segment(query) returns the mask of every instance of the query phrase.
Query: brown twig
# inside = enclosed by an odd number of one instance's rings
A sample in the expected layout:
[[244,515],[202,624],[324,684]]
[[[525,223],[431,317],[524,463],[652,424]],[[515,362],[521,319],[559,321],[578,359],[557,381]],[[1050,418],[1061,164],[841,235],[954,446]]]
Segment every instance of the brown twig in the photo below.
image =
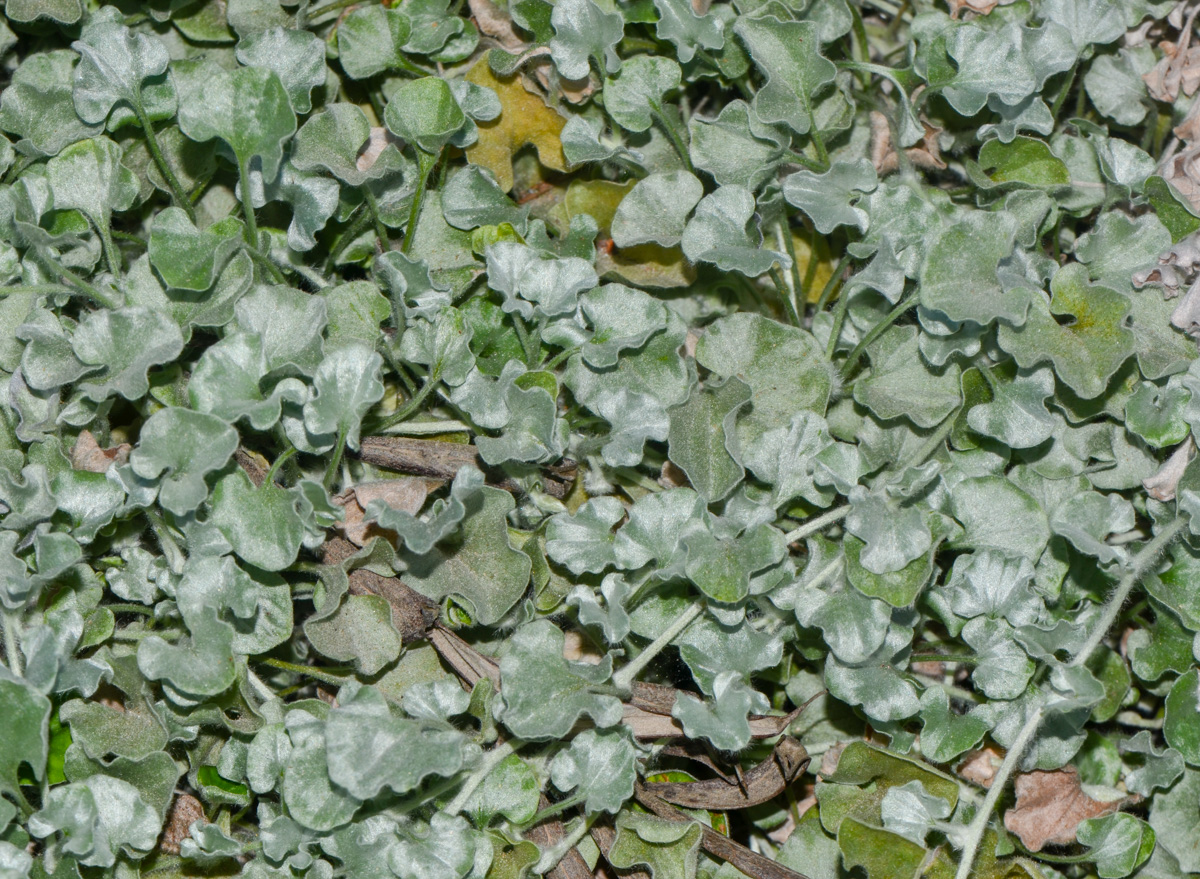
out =
[[[517,493],[525,491],[516,481],[502,472],[488,467],[481,459],[475,446],[471,444],[393,436],[363,437],[357,457],[370,464],[403,473],[440,479],[452,479],[462,466],[474,466],[490,477],[489,482],[510,492]],[[576,464],[567,461],[560,465],[550,465],[542,468],[544,491],[560,500],[568,493],[575,476]]]
[[[784,866],[732,840],[701,824],[701,845],[708,853],[729,863],[743,873],[756,879],[809,879],[805,875]],[[635,785],[635,798],[647,809],[662,818],[674,821],[692,821],[690,818],[662,799],[647,790],[642,784]]]
[[780,794],[805,771],[810,761],[809,755],[800,742],[791,736],[784,736],[776,745],[770,756],[753,768],[743,773],[740,780],[730,781],[720,778],[689,782],[646,783],[644,787],[648,792],[670,803],[686,807],[716,811],[743,809],[769,801]]

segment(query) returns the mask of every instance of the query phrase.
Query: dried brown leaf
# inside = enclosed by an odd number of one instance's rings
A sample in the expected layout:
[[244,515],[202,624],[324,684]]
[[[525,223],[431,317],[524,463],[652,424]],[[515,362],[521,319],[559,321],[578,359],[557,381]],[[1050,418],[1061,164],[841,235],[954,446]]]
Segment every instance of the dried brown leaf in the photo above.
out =
[[528,48],[528,44],[514,31],[513,21],[507,12],[490,0],[467,0],[470,10],[480,31],[495,40],[508,52],[518,54]]
[[[899,160],[891,138],[891,130],[886,116],[878,111],[871,111],[870,119],[872,137],[871,146],[871,159],[878,173],[882,176],[897,170],[899,166]],[[921,142],[905,150],[906,156],[914,166],[927,170],[941,170],[946,168],[946,164],[941,157],[938,138],[943,129],[934,127],[922,118],[922,124],[924,131]]]
[[197,798],[188,794],[178,794],[172,803],[168,813],[164,829],[160,839],[159,848],[163,853],[175,855],[179,853],[182,840],[190,837],[190,826],[196,821],[205,819],[204,807]]
[[441,485],[441,481],[418,477],[403,477],[376,482],[359,484],[333,499],[345,508],[345,519],[335,526],[336,530],[357,546],[362,547],[374,536],[394,538],[394,534],[380,529],[374,522],[365,520],[365,508],[372,500],[381,500],[394,509],[415,515],[422,507],[429,492]]
[[1195,449],[1194,443],[1190,437],[1182,443],[1177,448],[1154,474],[1143,481],[1143,486],[1150,496],[1161,502],[1166,503],[1175,499],[1177,486],[1191,458],[1191,454]]
[[1005,814],[1004,825],[1011,832],[1017,835],[1030,851],[1039,851],[1047,844],[1069,844],[1076,841],[1076,829],[1081,821],[1110,814],[1116,811],[1124,800],[1120,799],[1105,802],[1094,799],[1082,790],[1076,769],[1069,766],[1062,769],[1049,771],[1036,771],[1018,775],[1015,781],[1016,805]]
[[1185,150],[1174,156],[1168,161],[1162,171],[1162,175],[1191,205],[1195,209],[1200,209],[1200,147]]
[[1003,761],[1002,755],[995,749],[989,747],[969,752],[960,765],[957,773],[966,780],[989,789],[993,779]]
[[1164,55],[1151,71],[1143,76],[1149,94],[1156,100],[1172,103],[1177,99],[1180,91],[1189,96],[1195,93],[1200,84],[1200,48],[1189,48],[1194,21],[1200,10],[1199,5],[1191,10],[1181,29],[1179,44],[1164,40],[1157,45]]
[[99,446],[93,434],[87,430],[82,430],[71,453],[71,464],[74,469],[103,474],[113,464],[122,464],[127,460],[132,447],[129,443],[122,443],[106,449]]

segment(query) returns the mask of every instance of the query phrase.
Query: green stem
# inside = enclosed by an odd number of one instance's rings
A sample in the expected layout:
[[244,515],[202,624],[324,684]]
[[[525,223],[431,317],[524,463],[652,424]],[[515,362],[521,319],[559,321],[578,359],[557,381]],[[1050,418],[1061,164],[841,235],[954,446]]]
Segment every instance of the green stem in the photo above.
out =
[[308,12],[308,19],[310,22],[329,13],[337,11],[356,5],[362,4],[365,0],[335,0],[335,1]]
[[535,368],[538,358],[538,349],[540,345],[535,343],[523,318],[518,314],[513,312],[513,321],[515,330],[524,352],[527,366],[531,369]]
[[17,612],[4,610],[0,615],[0,624],[2,624],[6,658],[9,669],[16,677],[23,677],[23,672],[20,649],[18,642],[18,633],[20,629],[20,619]]
[[245,238],[252,248],[257,249],[259,245],[258,230],[254,209],[251,202],[250,176],[248,160],[239,160],[238,165],[242,206],[245,219]]
[[833,312],[833,322],[826,348],[826,359],[832,360],[845,321],[849,303],[849,296],[842,294]]
[[911,295],[897,304],[882,320],[869,331],[864,336],[850,353],[846,361],[842,364],[841,373],[843,380],[848,379],[858,361],[867,348],[871,344],[916,303],[916,295]]
[[176,174],[167,161],[162,151],[150,120],[140,100],[133,103],[133,109],[141,127],[149,150],[154,161],[172,193],[172,197],[175,204],[186,212],[190,221],[194,224],[196,220],[193,206]]
[[280,469],[285,462],[298,452],[294,447],[290,446],[275,458],[263,480],[263,486],[268,486],[273,485],[276,477]]
[[416,412],[425,400],[440,382],[440,375],[433,373],[427,377],[425,382],[415,396],[411,398],[405,406],[388,417],[378,425],[377,430],[383,430],[402,422]]
[[552,804],[541,810],[531,819],[522,826],[527,827],[532,827],[569,809],[581,804],[587,800],[586,794],[578,794],[563,800]]
[[816,150],[819,161],[827,168],[830,166],[830,159],[821,133],[818,127],[814,109],[812,106],[810,97],[805,93],[801,92],[810,121],[810,125],[809,136]]
[[[852,15],[852,54],[855,60],[861,63],[870,63],[870,51],[869,42],[861,12],[856,5],[848,4]],[[861,87],[865,89],[869,87],[870,83],[869,75],[864,71],[859,71],[859,82]]]
[[819,532],[828,526],[845,518],[850,511],[851,506],[847,504],[809,520],[784,536],[785,543],[790,544]]
[[[1037,729],[1045,713],[1046,702],[1044,698],[1030,712],[1008,751],[992,782],[984,801],[968,827],[955,879],[969,879],[981,843],[994,810],[1009,778],[1020,764],[1025,752],[1036,735]],[[1092,653],[1099,645],[1119,615],[1123,604],[1142,577],[1160,556],[1182,532],[1188,523],[1188,517],[1180,515],[1149,542],[1132,560],[1126,573],[1106,603],[1105,610],[1094,626],[1087,640],[1068,663],[1068,667],[1077,667],[1086,663]]]
[[561,351],[556,355],[545,362],[540,368],[543,370],[553,370],[582,349],[582,346],[572,346]]
[[157,538],[167,560],[169,569],[175,574],[181,574],[183,570],[185,559],[183,552],[173,538],[163,517],[156,511],[148,507],[143,511]]
[[[824,310],[837,287],[843,272],[851,260],[850,254],[845,254],[836,265],[829,279],[822,290],[815,307],[815,311],[819,313]],[[814,237],[814,245],[812,258],[815,259],[815,234]]]
[[966,654],[913,653],[909,657],[909,662],[944,662],[966,664],[977,664],[981,661],[976,656]]
[[143,605],[127,603],[116,603],[114,604],[102,605],[112,613],[135,613],[149,616],[153,615],[153,608],[148,607]]
[[1150,567],[1182,532],[1188,523],[1188,516],[1179,516],[1142,548],[1132,561],[1129,569],[1107,601],[1104,613],[1100,617],[1088,639],[1074,656],[1068,665],[1076,668],[1086,663],[1117,619],[1125,602],[1134,588]]
[[656,104],[651,104],[651,116],[658,123],[660,127],[667,135],[685,167],[691,173],[695,174],[695,169],[690,158],[689,152],[680,132],[674,122],[664,111],[662,107]]
[[1050,111],[1053,120],[1057,121],[1059,114],[1066,99],[1074,83],[1077,74],[1078,66],[1078,60],[1072,66],[1062,87],[1056,97]]
[[418,183],[413,199],[401,249],[406,255],[410,252],[430,175],[437,164],[441,154],[430,154],[417,148],[417,152],[419,170]]
[[[796,254],[790,226],[782,220],[776,224],[776,237],[778,242],[782,244],[784,251],[791,260],[790,272],[787,276],[793,301],[798,311],[803,312],[805,304],[805,300],[798,298],[807,288],[801,275]],[[810,266],[815,266],[816,260],[816,249],[814,245],[810,254]]]
[[302,665],[268,657],[268,658],[255,658],[256,662],[281,670],[305,676],[336,686],[341,686],[353,679],[352,675],[343,676],[330,673],[313,666]]
[[550,872],[562,859],[573,848],[579,843],[588,832],[593,822],[602,814],[598,812],[580,820],[574,830],[556,844],[546,849],[532,871],[535,875],[543,875]]
[[119,278],[121,274],[122,264],[121,254],[116,245],[109,227],[96,223],[95,227],[101,240],[105,261],[110,273]]
[[803,166],[807,169],[819,173],[824,173],[829,167],[827,163],[822,163],[796,151],[790,150],[785,153],[785,158],[789,161]]
[[272,262],[268,256],[260,251],[257,247],[246,244],[244,248],[254,261],[264,268],[278,285],[286,285],[287,281],[278,267]]
[[34,294],[58,294],[79,295],[81,291],[75,287],[59,284],[36,284],[32,285],[16,285],[0,288],[0,296],[4,296],[23,293]]
[[515,752],[518,746],[525,744],[521,739],[511,739],[498,743],[484,755],[480,763],[466,779],[454,798],[445,808],[446,813],[453,816],[460,813],[473,793],[500,763]]
[[776,287],[780,298],[783,302],[789,321],[795,326],[800,326],[801,322],[788,286],[782,273],[776,265],[770,269],[770,276]]
[[120,241],[125,241],[138,246],[143,250],[147,249],[148,243],[145,239],[137,235],[116,230],[112,230],[113,239]]
[[889,24],[887,30],[887,35],[889,39],[893,38],[909,7],[910,0],[904,0],[893,15],[892,20]]
[[326,490],[330,490],[337,476],[337,475],[343,456],[345,447],[347,430],[346,425],[342,424],[339,428],[333,454],[326,469],[323,480],[323,485]]
[[376,233],[380,241],[382,247],[387,250],[389,242],[389,237],[387,229],[381,219],[377,200],[369,186],[363,186],[362,191],[373,219]]
[[696,601],[677,617],[665,631],[632,660],[613,675],[612,684],[615,690],[622,693],[628,692],[638,674],[704,611],[705,605],[703,601]]
[[946,417],[936,430],[918,450],[913,459],[906,466],[918,467],[940,448],[953,428],[961,409],[957,409]]
[[330,252],[325,264],[328,271],[336,258],[372,224],[372,220],[369,208],[360,206],[349,218],[348,224],[338,237]]

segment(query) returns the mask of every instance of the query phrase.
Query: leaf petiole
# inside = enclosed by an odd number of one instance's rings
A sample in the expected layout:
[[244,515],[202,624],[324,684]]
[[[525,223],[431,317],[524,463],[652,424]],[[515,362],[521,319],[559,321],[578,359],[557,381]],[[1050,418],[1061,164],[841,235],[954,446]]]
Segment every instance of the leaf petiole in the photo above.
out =
[[150,119],[140,100],[133,103],[133,108],[143,132],[150,154],[171,191],[174,203],[186,212],[190,221],[194,224],[196,220],[194,208],[191,201],[186,194],[181,183],[171,167],[162,151]]
[[417,187],[414,193],[403,241],[400,249],[405,255],[410,252],[417,227],[423,202],[429,179],[441,156],[441,151],[435,154],[430,154],[420,149],[416,149],[419,170]]

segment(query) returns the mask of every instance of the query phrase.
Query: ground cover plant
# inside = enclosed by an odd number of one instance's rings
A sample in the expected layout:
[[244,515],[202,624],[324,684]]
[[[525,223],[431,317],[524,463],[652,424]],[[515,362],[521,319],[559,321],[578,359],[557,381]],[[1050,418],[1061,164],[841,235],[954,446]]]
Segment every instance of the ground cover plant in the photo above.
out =
[[0,32],[0,622],[0,878],[169,876],[637,879],[1177,877],[1200,873],[1200,466],[1192,460],[1200,421],[1200,125],[1197,3],[1142,0],[556,0],[405,0],[384,2],[6,0]]

